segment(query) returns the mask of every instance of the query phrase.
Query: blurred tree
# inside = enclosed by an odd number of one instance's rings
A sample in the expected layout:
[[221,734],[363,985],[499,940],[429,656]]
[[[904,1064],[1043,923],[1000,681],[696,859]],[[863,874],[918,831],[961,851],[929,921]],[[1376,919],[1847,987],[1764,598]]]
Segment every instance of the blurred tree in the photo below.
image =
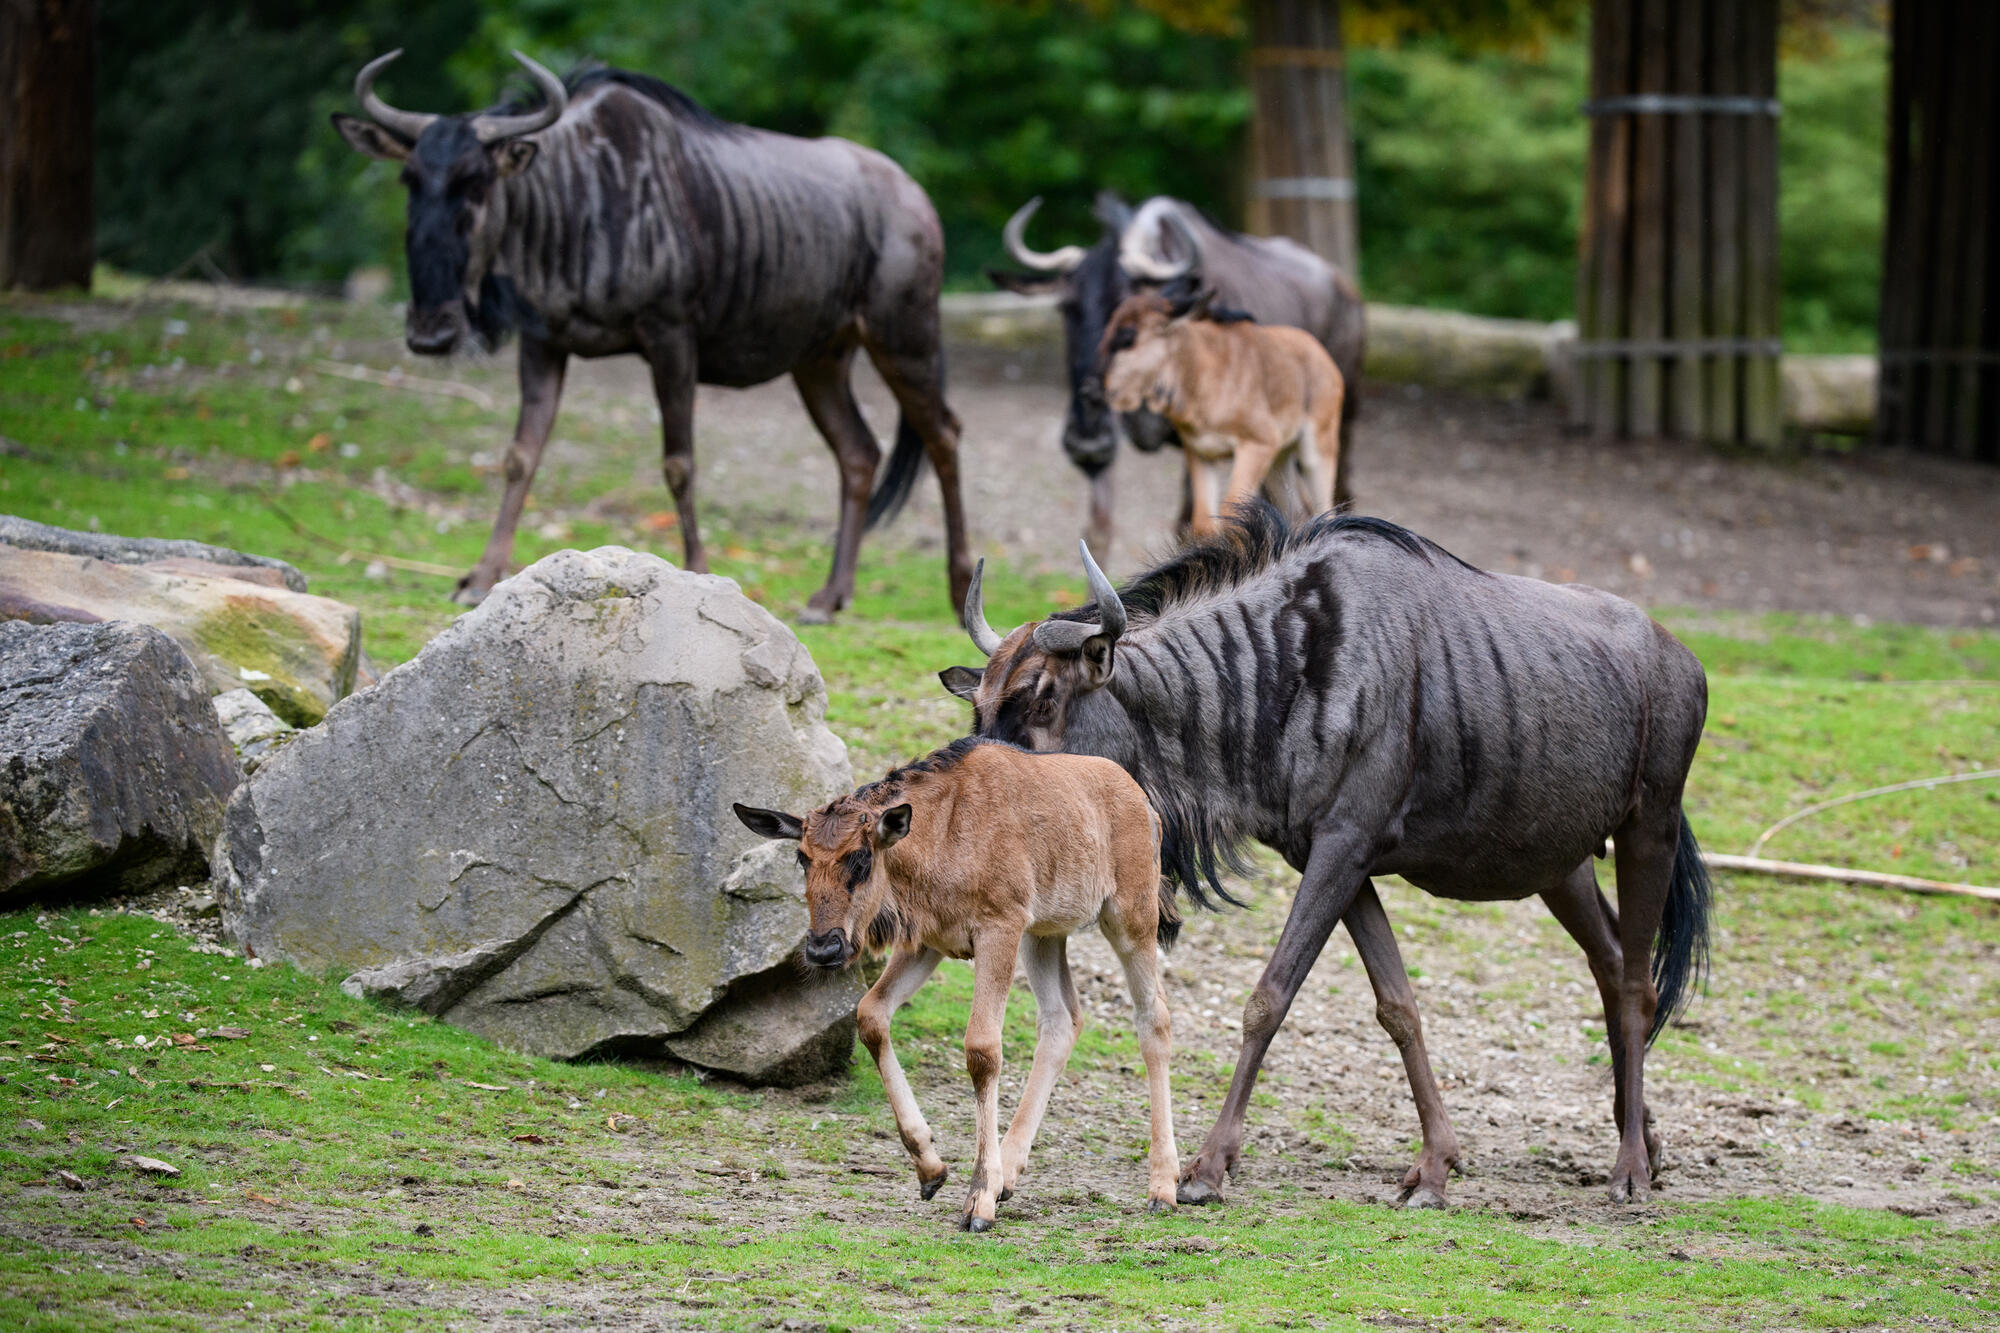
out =
[[39,290],[91,284],[93,222],[91,121],[93,49],[92,0],[0,0],[0,287]]

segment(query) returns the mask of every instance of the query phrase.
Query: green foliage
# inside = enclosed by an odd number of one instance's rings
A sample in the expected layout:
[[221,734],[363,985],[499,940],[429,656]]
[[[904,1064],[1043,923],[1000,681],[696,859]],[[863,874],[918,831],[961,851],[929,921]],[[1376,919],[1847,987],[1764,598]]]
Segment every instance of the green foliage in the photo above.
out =
[[1780,124],[1780,230],[1783,314],[1788,349],[1801,352],[1872,351],[1879,294],[1885,206],[1888,40],[1881,31],[1851,27],[1829,32],[1827,41],[1780,62],[1780,92],[1785,112]]

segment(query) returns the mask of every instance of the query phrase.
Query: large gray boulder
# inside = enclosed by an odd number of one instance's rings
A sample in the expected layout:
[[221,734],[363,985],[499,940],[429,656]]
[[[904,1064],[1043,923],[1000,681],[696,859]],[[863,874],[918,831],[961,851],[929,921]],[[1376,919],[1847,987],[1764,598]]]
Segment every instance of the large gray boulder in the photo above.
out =
[[88,557],[113,563],[138,565],[195,564],[227,568],[252,581],[268,580],[302,594],[308,590],[306,577],[291,564],[275,558],[245,553],[193,540],[125,537],[109,534],[70,530],[11,515],[0,514],[0,543],[17,548]]
[[219,831],[226,799],[240,777],[235,757],[200,679],[176,642],[156,630],[132,623],[34,625],[0,621],[0,902],[42,893],[135,892],[206,876],[208,849]]
[[349,974],[348,990],[414,1006],[519,1049],[567,1059],[602,1051],[663,1050],[756,1081],[801,1082],[844,1068],[851,1048],[859,978],[806,981],[790,962],[808,922],[792,851],[755,840],[732,816],[731,802],[806,810],[851,787],[844,745],[824,726],[825,690],[808,654],[786,627],[721,578],[684,573],[654,556],[608,548],[557,553],[506,582],[408,662],[273,752],[231,801],[213,878],[228,934],[254,956]]

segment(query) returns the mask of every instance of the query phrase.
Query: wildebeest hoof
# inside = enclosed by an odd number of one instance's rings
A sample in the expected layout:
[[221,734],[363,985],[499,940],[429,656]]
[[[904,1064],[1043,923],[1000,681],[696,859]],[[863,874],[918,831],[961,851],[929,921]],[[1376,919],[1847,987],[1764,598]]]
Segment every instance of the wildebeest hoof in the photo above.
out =
[[993,1220],[979,1217],[968,1213],[961,1220],[960,1229],[974,1233],[983,1233],[993,1228],[995,1224]]
[[1177,1200],[1179,1204],[1198,1205],[1219,1205],[1222,1201],[1222,1194],[1218,1188],[1199,1178],[1191,1178],[1180,1183],[1177,1189]]
[[469,576],[459,582],[450,599],[454,603],[466,606],[475,606],[481,603],[490,591],[490,587],[475,587]]
[[945,1183],[949,1174],[947,1170],[929,1180],[920,1180],[920,1190],[921,1198],[925,1201],[931,1200]]
[[1448,1201],[1443,1194],[1424,1185],[1419,1185],[1404,1192],[1398,1199],[1399,1206],[1410,1209],[1434,1209],[1443,1210],[1449,1207]]
[[832,624],[834,617],[833,611],[808,604],[799,611],[796,617],[797,623],[807,625],[821,625]]

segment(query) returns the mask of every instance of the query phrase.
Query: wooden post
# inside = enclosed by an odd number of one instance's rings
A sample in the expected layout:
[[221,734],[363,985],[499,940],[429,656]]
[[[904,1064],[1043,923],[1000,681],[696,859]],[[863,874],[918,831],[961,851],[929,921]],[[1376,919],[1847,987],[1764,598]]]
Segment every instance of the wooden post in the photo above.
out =
[[1252,7],[1251,75],[1253,104],[1247,222],[1252,233],[1285,235],[1295,239],[1358,281],[1359,258],[1351,141],[1345,111],[1344,64],[1337,0],[1258,0]]
[[0,288],[39,290],[89,285],[94,254],[92,156],[94,39],[92,0],[0,0]]
[[1995,174],[2000,168],[1993,131],[2000,126],[2000,84],[1993,72],[2000,55],[2000,16],[1983,0],[1907,0],[1893,8],[1888,159],[1888,206],[1879,330],[1878,435],[1888,442],[2000,464],[2000,315],[2000,236],[1995,235]]
[[1779,438],[1776,99],[1777,0],[1595,0],[1592,31],[1591,148],[1579,258],[1578,401],[1571,407],[1571,423],[1607,435],[1676,435],[1722,442],[1775,445]]

